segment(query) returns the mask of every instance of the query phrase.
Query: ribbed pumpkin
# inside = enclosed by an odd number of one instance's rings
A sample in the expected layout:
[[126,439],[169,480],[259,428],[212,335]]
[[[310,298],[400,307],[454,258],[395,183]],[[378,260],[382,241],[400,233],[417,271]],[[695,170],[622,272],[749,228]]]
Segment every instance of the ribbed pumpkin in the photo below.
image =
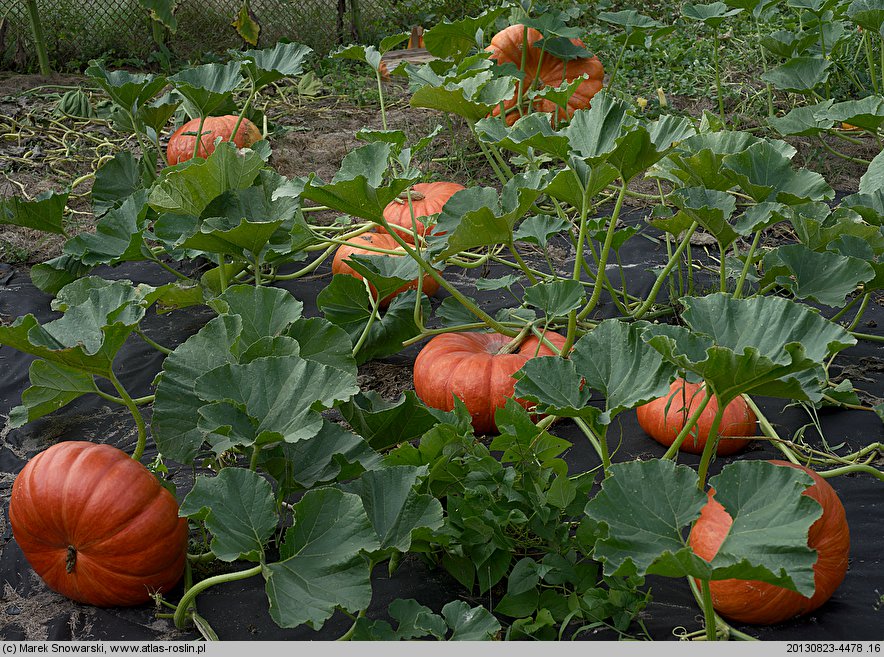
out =
[[14,537],[31,566],[50,588],[73,600],[102,607],[136,605],[149,601],[153,592],[169,592],[181,578],[185,565],[188,530],[187,519],[177,517],[179,506],[174,498],[143,465],[115,447],[80,441],[58,443],[31,459],[15,479],[11,495],[9,517]]
[[[533,357],[554,356],[554,352],[533,336],[523,341],[513,353],[498,353],[502,348],[511,342],[511,338],[498,333],[461,332],[442,334],[431,339],[418,355],[414,365],[414,389],[419,398],[431,407],[447,411],[454,409],[453,395],[462,400],[472,416],[472,425],[477,433],[489,433],[497,431],[494,416],[496,410],[504,406],[507,399],[513,397],[516,380],[511,376]],[[565,338],[557,333],[547,333],[546,338],[559,349],[564,346]],[[516,399],[523,406],[528,408],[528,402]]]
[[[333,274],[346,274],[363,281],[363,276],[353,269],[346,261],[353,255],[378,256],[385,255],[364,247],[372,247],[386,250],[399,251],[405,256],[404,252],[398,243],[388,234],[372,233],[364,233],[349,240],[338,248],[335,254],[331,268]],[[439,288],[439,283],[429,275],[424,275],[422,287],[423,292],[429,296],[435,295]],[[380,307],[386,308],[394,297],[404,291],[417,288],[417,279],[414,279],[411,283],[404,285],[392,294],[384,298],[380,303]],[[377,294],[375,287],[370,285],[373,294]],[[387,257],[402,257],[391,255]]]
[[[705,396],[703,385],[688,382],[678,377],[671,385],[667,395],[636,408],[638,423],[647,434],[664,446],[670,446],[684,426],[687,420],[700,405]],[[742,397],[738,397],[727,405],[719,427],[719,436],[754,436],[757,418]],[[714,396],[701,414],[694,429],[680,447],[680,451],[701,455],[705,446],[718,405]],[[743,449],[751,441],[741,438],[720,438],[716,451],[717,455],[731,455]]]
[[[418,234],[422,236],[427,235],[427,228],[422,220],[439,213],[447,201],[457,192],[466,189],[462,185],[452,182],[433,182],[431,183],[418,183],[411,188],[410,195]],[[389,203],[385,208],[383,214],[385,219],[393,226],[400,226],[404,229],[399,233],[404,240],[412,244],[414,240],[411,216],[412,210],[409,206],[408,197],[404,193],[401,197]],[[379,226],[375,229],[380,233],[388,233],[384,227]]]
[[[583,58],[566,62],[544,51],[541,61],[541,47],[535,45],[542,37],[542,33],[530,27],[527,32],[528,42],[527,54],[524,70],[526,87],[536,76],[540,85],[544,86],[559,87],[565,82],[571,82],[587,73],[588,79],[581,83],[569,100],[567,106],[569,119],[577,109],[589,108],[592,97],[602,88],[604,80],[604,68],[597,57]],[[486,50],[498,64],[512,63],[521,69],[524,32],[524,25],[518,24],[506,28],[495,35]],[[504,103],[507,124],[511,125],[520,117],[519,110],[508,111],[517,105],[518,86],[513,97]],[[553,102],[543,99],[534,100],[534,111],[552,113],[561,115],[561,109]],[[584,43],[579,39],[570,39],[574,45],[584,47]],[[491,112],[495,116],[500,115],[499,105]],[[527,106],[528,100],[523,100],[523,107]],[[538,63],[540,67],[538,76]]]
[[[819,553],[814,568],[815,593],[809,598],[790,590],[770,584],[756,581],[731,579],[709,582],[714,609],[722,616],[736,622],[766,625],[779,623],[816,610],[830,598],[844,579],[848,566],[850,539],[844,508],[837,494],[828,482],[810,469],[784,461],[769,461],[779,466],[790,467],[803,470],[813,478],[814,484],[802,492],[820,503],[824,513],[810,526],[807,545]],[[689,541],[694,553],[710,562],[726,538],[733,521],[722,505],[714,500],[714,490],[709,490],[708,501],[690,534]]]
[[[197,156],[205,158],[215,150],[215,139],[219,137],[224,141],[229,141],[238,120],[238,116],[233,115],[206,117],[202,128],[200,144]],[[174,165],[192,158],[196,138],[195,134],[199,128],[199,117],[184,124],[169,137],[166,153],[169,165]],[[233,142],[239,148],[247,147],[261,140],[262,136],[260,131],[249,119],[243,118]],[[195,133],[192,135],[184,135],[188,132]]]

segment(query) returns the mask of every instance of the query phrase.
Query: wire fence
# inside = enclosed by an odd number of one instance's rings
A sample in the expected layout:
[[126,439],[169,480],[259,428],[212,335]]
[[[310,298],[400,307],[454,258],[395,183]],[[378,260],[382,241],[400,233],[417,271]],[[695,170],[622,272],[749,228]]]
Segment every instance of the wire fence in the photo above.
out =
[[[154,61],[160,51],[152,33],[152,19],[137,0],[38,0],[37,4],[51,63],[55,70],[74,71],[81,69],[92,57],[107,56],[118,66],[138,66]],[[358,40],[372,40],[381,34],[408,27],[410,3],[400,0],[252,0],[249,4],[252,15],[261,26],[258,47],[269,47],[282,38],[307,45],[320,53],[327,52],[340,43]],[[184,60],[196,59],[207,53],[238,47],[244,43],[232,24],[242,5],[242,0],[179,0],[175,12],[178,30],[163,41],[173,57]],[[0,70],[31,71],[36,69],[37,57],[25,2],[21,0],[0,0]]]

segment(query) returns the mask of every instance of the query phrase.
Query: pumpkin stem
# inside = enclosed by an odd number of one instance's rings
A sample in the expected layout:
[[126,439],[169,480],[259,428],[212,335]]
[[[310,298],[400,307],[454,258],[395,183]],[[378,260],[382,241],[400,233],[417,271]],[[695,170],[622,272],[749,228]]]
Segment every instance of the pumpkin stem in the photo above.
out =
[[71,545],[68,545],[65,563],[66,563],[66,572],[69,574],[73,572],[76,564],[77,552],[75,547]]
[[407,203],[410,195],[412,202],[416,201],[425,200],[425,195],[421,193],[414,190],[403,192],[394,200],[399,204],[403,205]]
[[516,351],[524,341],[531,329],[531,324],[529,323],[510,341],[499,348],[496,354],[500,355],[503,354],[509,354]]

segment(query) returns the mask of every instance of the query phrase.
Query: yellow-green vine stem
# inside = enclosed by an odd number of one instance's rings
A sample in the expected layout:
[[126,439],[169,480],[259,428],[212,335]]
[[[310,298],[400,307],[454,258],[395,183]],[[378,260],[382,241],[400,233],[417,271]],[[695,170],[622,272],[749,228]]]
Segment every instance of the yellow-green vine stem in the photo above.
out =
[[753,259],[755,251],[760,240],[762,230],[756,230],[754,238],[746,257],[746,260],[736,285],[733,296],[735,299],[739,299],[741,295],[743,286]]
[[709,580],[702,580],[701,585],[703,604],[704,618],[706,633],[706,637],[708,641],[717,641],[716,615],[714,609],[712,600]]
[[[712,458],[715,453],[719,440],[719,427],[721,423],[727,404],[717,399],[719,405],[712,422],[704,449],[702,454],[698,472],[698,487],[700,491],[704,491],[709,468]],[[706,391],[708,396],[710,391]]]
[[636,319],[640,319],[644,316],[654,303],[657,295],[665,280],[677,263],[680,263],[680,258],[685,249],[689,249],[690,239],[696,229],[700,225],[696,222],[693,222],[673,255],[663,270],[658,276],[647,298],[638,310],[632,315]]
[[600,435],[596,435],[582,418],[575,417],[574,421],[581,429],[598,453],[602,462],[605,479],[609,476],[611,462],[605,434]]
[[[197,156],[199,147],[201,143],[202,132],[204,125],[205,118],[201,113],[197,131],[194,148],[192,154],[191,159],[195,159]],[[136,131],[136,136],[138,134]],[[140,138],[139,141],[140,144]]]
[[147,436],[146,425],[137,405],[119,381],[113,371],[110,371],[109,376],[110,381],[118,392],[123,403],[130,411],[135,421],[137,430],[137,440],[135,449],[132,455],[133,460],[140,461],[143,455],[145,449]]
[[698,421],[700,416],[703,412],[711,400],[713,396],[709,389],[705,387],[705,394],[703,399],[700,404],[687,420],[685,424],[662,458],[664,460],[674,459],[679,449]]
[[227,573],[208,578],[199,582],[189,589],[181,599],[173,616],[175,624],[178,629],[184,629],[186,623],[187,611],[192,601],[196,598],[198,594],[214,585],[245,579],[261,574],[263,566],[260,564],[252,568],[231,573]]
[[768,437],[776,448],[779,449],[790,462],[797,465],[801,464],[794,452],[785,445],[774,428],[757,405],[749,395],[744,394],[742,397],[752,411],[756,416],[760,428],[763,434]]

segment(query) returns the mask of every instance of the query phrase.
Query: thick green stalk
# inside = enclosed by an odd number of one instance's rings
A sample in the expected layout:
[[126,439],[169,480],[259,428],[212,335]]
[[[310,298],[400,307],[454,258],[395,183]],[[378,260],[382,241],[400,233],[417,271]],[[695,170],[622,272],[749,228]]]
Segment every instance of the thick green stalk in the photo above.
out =
[[745,263],[740,276],[737,282],[733,296],[736,300],[740,298],[743,286],[753,259],[754,253],[760,240],[761,230],[757,230],[755,234],[753,241],[747,254]]
[[579,426],[599,456],[602,462],[606,478],[611,464],[606,442],[604,438],[596,436],[582,418],[574,418],[575,423]]
[[871,43],[868,31],[863,31],[863,46],[865,51],[868,70],[875,95],[879,93],[879,88],[878,84],[876,68],[873,57]]
[[800,462],[792,450],[785,445],[774,428],[760,409],[750,396],[745,394],[741,396],[755,415],[763,434],[771,439],[774,446],[781,451],[788,460],[794,464],[800,464]]
[[884,473],[870,465],[862,464],[852,464],[830,470],[817,472],[822,478],[831,478],[845,474],[858,473],[867,473],[884,482]]
[[53,73],[50,67],[46,45],[38,10],[36,0],[26,0],[26,5],[35,42],[41,74],[46,77],[50,76]]
[[[517,106],[521,116],[523,108],[522,100],[523,92],[524,76],[527,60],[528,46],[529,48],[528,37],[528,32],[529,28],[526,24],[523,28],[522,49],[520,66],[519,70],[523,72],[523,77],[518,81],[517,90]],[[501,113],[501,118],[504,119],[503,113]],[[501,108],[501,112],[503,112],[503,108]]]
[[124,404],[130,411],[135,421],[137,430],[137,440],[135,449],[131,457],[136,461],[140,461],[143,455],[145,449],[147,436],[146,425],[137,405],[111,370],[109,379],[119,394]]
[[140,329],[137,328],[133,331],[140,337],[148,344],[155,349],[165,355],[168,355],[172,353],[172,350],[168,348],[161,345],[150,338]]
[[371,300],[371,314],[360,336],[354,345],[351,356],[355,357],[367,339],[371,328],[378,315],[378,309],[380,302],[378,295],[373,294],[370,286],[367,280],[363,279],[365,286]]
[[[773,101],[773,91],[771,82],[767,82],[766,85],[768,109],[768,116],[774,116],[775,113]],[[768,72],[765,47],[760,47],[763,73],[767,73]],[[755,23],[758,43],[760,44],[762,36],[761,25],[757,15],[755,18]]]
[[726,250],[721,243],[719,243],[720,259],[719,275],[720,279],[720,290],[723,294],[727,291],[726,286]]
[[538,281],[518,252],[512,240],[507,245],[507,246],[522,271],[529,280],[532,285],[536,285]]
[[717,93],[720,117],[722,123],[726,125],[726,122],[724,108],[724,101],[721,82],[719,56],[719,41],[718,28],[713,28],[714,42],[714,63]]
[[382,121],[383,130],[387,131],[387,122],[386,117],[384,96],[383,92],[381,76],[379,70],[375,70],[375,73],[379,98],[380,110]]
[[198,594],[214,585],[250,578],[261,573],[263,566],[260,564],[249,569],[215,576],[201,581],[189,589],[179,602],[173,618],[177,628],[181,629],[185,628],[187,611],[192,601],[196,598]]
[[[202,132],[204,125],[205,118],[201,113],[200,118],[194,146],[192,154],[191,159],[195,159],[197,156],[198,150],[201,143]],[[137,129],[135,134],[138,135]],[[139,139],[139,146],[140,144],[140,137]]]
[[445,279],[423,258],[415,247],[407,242],[391,228],[386,219],[381,216],[380,222],[387,230],[404,251],[418,263],[420,267],[464,307],[496,332],[512,337],[518,333],[509,329],[479,308],[455,287]]
[[[643,317],[654,303],[661,287],[664,281],[669,275],[676,264],[680,262],[680,257],[686,248],[689,249],[690,239],[696,229],[700,225],[694,221],[689,228],[675,252],[663,270],[658,276],[650,292],[648,297],[642,305],[633,315],[637,319]],[[673,302],[674,298],[669,301]]]
[[[595,307],[600,296],[602,286],[601,279],[606,278],[605,268],[607,264],[608,257],[616,228],[616,224],[621,210],[626,189],[627,182],[623,180],[623,185],[617,199],[610,221],[605,241],[600,252],[598,271],[596,280],[591,298],[577,316],[577,320],[584,320]],[[575,262],[575,269],[580,265]]]
[[861,305],[857,312],[856,316],[847,329],[849,332],[855,329],[862,317],[868,305],[870,299],[871,293],[868,292],[863,295],[863,300]]
[[719,427],[727,405],[722,399],[717,399],[718,404],[718,408],[711,424],[705,447],[701,456],[701,460],[698,471],[699,478],[698,485],[700,491],[704,491],[709,468],[712,458],[716,451],[719,440]]
[[608,81],[607,90],[610,94],[614,88],[614,84],[616,76],[618,71],[628,43],[628,38],[625,38],[617,59],[612,73]]
[[232,132],[230,140],[233,142],[236,136],[247,111],[257,92],[257,90],[253,81],[251,85],[250,93],[245,102]]
[[716,616],[713,605],[709,580],[701,580],[701,586],[703,602],[704,620],[706,632],[706,639],[709,641],[717,641],[716,620]]
[[[582,206],[580,210],[579,226],[576,250],[575,260],[572,272],[572,279],[576,281],[580,281],[581,269],[583,265],[583,253],[586,240],[586,228],[587,218],[589,211],[589,201],[586,188],[582,188]],[[563,349],[565,353],[569,353],[576,339],[576,331],[578,318],[576,309],[569,312],[566,336],[566,341]],[[595,287],[598,287],[598,278],[603,276],[603,272],[600,269],[596,280]]]
[[[707,386],[704,397],[697,409],[688,417],[683,427],[662,458],[664,460],[674,459],[677,454],[680,447],[698,422],[699,418],[711,400],[713,396]],[[678,403],[674,399],[671,403]]]

